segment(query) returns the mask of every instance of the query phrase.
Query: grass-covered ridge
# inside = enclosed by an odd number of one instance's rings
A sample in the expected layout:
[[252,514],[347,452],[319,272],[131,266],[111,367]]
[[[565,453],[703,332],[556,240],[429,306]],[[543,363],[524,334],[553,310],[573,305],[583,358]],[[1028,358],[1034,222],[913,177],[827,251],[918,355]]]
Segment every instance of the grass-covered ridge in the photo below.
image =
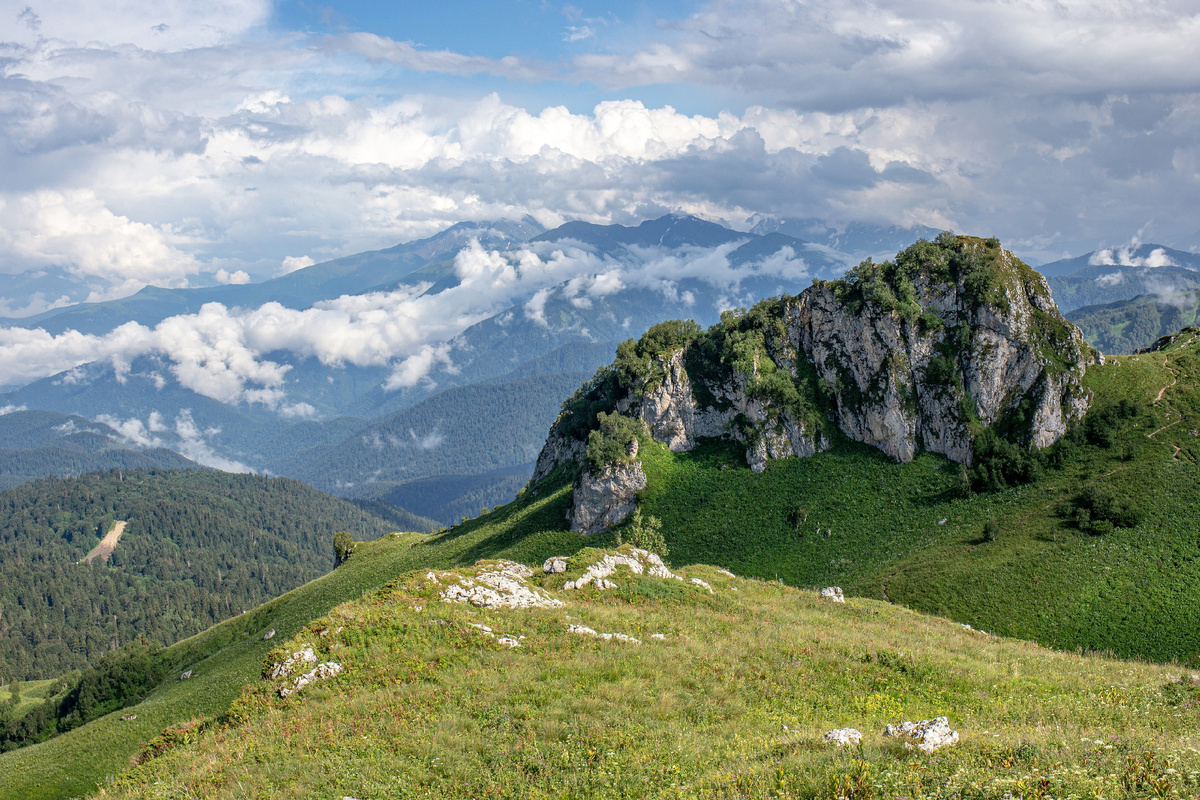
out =
[[[1005,640],[877,601],[852,599],[841,606],[779,583],[737,578],[712,567],[689,566],[682,581],[617,572],[615,589],[566,591],[563,584],[604,553],[581,552],[565,574],[530,579],[564,604],[561,608],[486,610],[439,600],[445,588],[486,568],[408,573],[315,621],[270,655],[268,662],[310,644],[320,660],[340,663],[343,673],[281,700],[278,681],[256,680],[242,693],[228,717],[205,728],[175,727],[148,748],[149,760],[99,794],[101,798],[230,797],[765,797],[844,798],[937,797],[1185,797],[1200,791],[1200,757],[1194,747],[1200,692],[1178,669],[1047,651],[1028,643]],[[886,724],[947,714],[962,741],[931,756],[883,739]],[[820,740],[825,730],[852,725],[865,734],[862,748],[840,752]],[[641,643],[602,639],[569,631],[571,625],[637,638]]]

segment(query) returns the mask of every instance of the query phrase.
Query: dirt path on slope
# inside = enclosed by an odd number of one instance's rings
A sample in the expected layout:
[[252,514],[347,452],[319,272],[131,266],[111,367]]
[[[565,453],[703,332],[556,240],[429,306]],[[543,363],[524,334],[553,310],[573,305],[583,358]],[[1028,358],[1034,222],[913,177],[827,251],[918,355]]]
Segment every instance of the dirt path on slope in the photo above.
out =
[[119,540],[127,525],[127,521],[117,521],[97,546],[92,549],[83,560],[90,564],[96,558],[101,558],[105,561],[107,561],[116,548]]

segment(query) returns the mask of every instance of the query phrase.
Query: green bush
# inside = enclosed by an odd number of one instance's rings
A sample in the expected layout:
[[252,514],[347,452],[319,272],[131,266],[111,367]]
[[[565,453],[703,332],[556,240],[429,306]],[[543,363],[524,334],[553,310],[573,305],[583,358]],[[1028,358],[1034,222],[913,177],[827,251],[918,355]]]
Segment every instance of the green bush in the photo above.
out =
[[636,508],[628,525],[624,528],[616,531],[617,542],[618,546],[624,543],[652,552],[666,559],[670,552],[661,530],[662,524],[658,518],[652,515],[643,517],[641,509]]
[[986,522],[983,529],[983,538],[985,542],[994,542],[997,540],[999,533],[999,525],[995,518],[989,518]]
[[1118,497],[1105,487],[1094,483],[1087,486],[1071,500],[1066,512],[1080,530],[1098,535],[1109,533],[1117,527],[1126,528],[1135,527],[1144,517],[1142,510],[1130,500]]
[[588,437],[586,451],[586,459],[593,472],[599,472],[609,465],[627,463],[631,460],[628,451],[630,443],[639,439],[644,429],[641,422],[620,414],[600,412],[597,416],[597,428],[591,431]]
[[1037,479],[1042,471],[1038,455],[1023,447],[1003,439],[991,429],[985,429],[975,437],[973,445],[973,464],[969,471],[972,488],[977,491],[995,492],[1013,486],[1031,483]]
[[333,537],[333,543],[335,554],[336,566],[344,563],[350,556],[354,548],[354,541],[352,535],[345,531],[337,531]]

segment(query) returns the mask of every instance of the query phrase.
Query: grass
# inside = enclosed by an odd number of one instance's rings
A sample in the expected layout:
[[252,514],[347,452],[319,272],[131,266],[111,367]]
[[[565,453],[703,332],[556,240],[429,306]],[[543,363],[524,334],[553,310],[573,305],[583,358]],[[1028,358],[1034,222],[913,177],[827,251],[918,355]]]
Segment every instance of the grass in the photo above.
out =
[[[713,593],[689,583],[617,573],[617,589],[561,592],[564,576],[534,578],[566,602],[563,608],[490,611],[440,602],[437,594],[453,576],[442,573],[436,586],[421,572],[401,576],[378,591],[338,607],[278,653],[315,643],[320,659],[341,662],[344,674],[281,700],[274,684],[259,679],[242,693],[230,718],[203,731],[175,732],[161,753],[99,793],[102,798],[523,797],[774,797],[778,798],[1003,797],[1185,797],[1200,792],[1199,689],[1170,667],[1045,650],[1031,643],[1001,639],[883,602],[853,598],[841,606],[776,582],[729,577],[710,567],[691,566],[683,574],[711,583]],[[962,737],[958,745],[928,756],[890,742],[880,734],[888,723],[947,715]],[[839,752],[820,741],[825,730],[853,725],[865,734],[862,748]],[[642,645],[604,641],[567,633],[568,623],[638,637]],[[516,650],[501,646],[474,625],[523,639]]]
[[[967,761],[941,761],[991,787],[1000,778],[989,762],[1037,766],[1040,776],[1024,789],[1006,790],[1030,796],[1056,762],[1092,775],[1079,787],[1121,776],[1144,746],[1179,764],[1191,758],[1180,741],[1150,733],[1182,730],[1149,705],[1151,694],[1164,690],[1171,669],[1080,658],[1081,651],[1108,651],[1123,656],[1185,663],[1200,653],[1200,613],[1193,603],[1200,567],[1194,499],[1200,494],[1200,350],[1191,336],[1161,352],[1112,359],[1086,373],[1097,404],[1140,399],[1148,411],[1120,432],[1114,447],[1080,446],[1061,469],[1048,470],[1037,483],[992,494],[959,495],[958,467],[935,455],[921,455],[909,465],[897,465],[870,447],[841,442],[828,454],[774,462],[760,476],[746,468],[741,450],[727,443],[706,442],[689,454],[646,445],[640,453],[650,483],[640,503],[661,521],[674,565],[720,564],[748,577],[803,587],[839,585],[863,600],[853,602],[860,650],[826,632],[807,636],[772,603],[803,610],[809,595],[755,582],[758,606],[704,606],[710,621],[692,620],[691,646],[668,657],[691,667],[667,672],[661,682],[652,675],[659,662],[610,662],[607,655],[573,678],[576,648],[561,656],[570,663],[538,672],[569,711],[556,711],[573,760],[580,742],[596,741],[620,754],[619,743],[587,720],[592,701],[576,692],[576,683],[604,689],[597,710],[629,691],[629,708],[655,709],[656,696],[670,700],[670,713],[645,729],[617,724],[633,743],[645,739],[664,754],[681,745],[677,733],[701,722],[711,727],[695,746],[701,750],[674,764],[681,771],[668,781],[642,765],[635,774],[665,792],[671,783],[733,795],[739,780],[749,794],[763,794],[775,760],[806,775],[809,784],[783,781],[787,792],[818,797],[822,780],[869,780],[891,789],[907,770],[959,786],[942,768],[895,766],[908,763],[871,744],[867,765],[811,746],[812,732],[840,724],[832,706],[858,708],[870,726],[895,716],[955,711],[968,730],[994,732],[963,749]],[[173,677],[140,705],[123,710],[139,719],[122,723],[119,712],[44,744],[0,756],[0,798],[75,797],[127,770],[131,758],[165,728],[198,719],[212,721],[229,709],[273,646],[341,603],[363,597],[407,571],[468,565],[497,556],[533,564],[614,541],[612,535],[582,537],[565,530],[570,487],[565,475],[555,475],[516,501],[429,540],[419,534],[360,544],[353,558],[329,575],[169,649],[178,671],[193,668],[195,677],[183,683]],[[373,754],[361,755],[335,733],[357,723],[329,716],[331,750],[312,731],[299,737],[325,754],[331,787],[339,780],[341,757],[376,759],[377,771],[416,777],[433,794],[483,767],[465,723],[421,710],[424,694],[398,700],[361,695],[350,719],[363,717]],[[532,689],[525,699],[496,701],[527,723],[486,746],[498,753],[497,768],[479,773],[541,793],[543,785],[530,776],[553,773],[567,781],[532,708],[549,701]],[[931,658],[970,688],[959,690],[935,681],[955,702],[934,703],[923,689],[897,678],[865,693],[861,685],[827,684],[826,668],[845,676],[867,669],[852,660],[876,653],[931,653],[937,641],[949,649],[949,662]],[[1094,481],[1141,505],[1146,519],[1133,528],[1093,537],[1068,525],[1058,506]],[[411,685],[466,715],[471,692],[509,690],[450,677],[463,672],[480,680],[502,657],[487,650],[436,650],[438,667]],[[770,739],[759,707],[738,711],[758,680],[771,689],[806,739]],[[1037,640],[1077,655],[1051,654],[1026,644],[988,642],[1001,650],[973,650],[976,635],[867,599],[889,600],[998,634]],[[625,603],[651,615],[644,624],[665,626],[678,610],[656,589]],[[302,784],[303,758],[293,764],[278,761],[289,749],[264,760],[288,792]],[[751,640],[779,656],[774,669],[747,677]],[[387,725],[418,732],[424,761],[384,735]],[[825,694],[794,694],[800,690],[776,671],[797,670]],[[389,658],[406,658],[408,638],[383,638]],[[1132,692],[1129,708],[1104,704],[1099,692]],[[696,683],[695,670],[709,667],[724,675],[720,686]],[[282,707],[267,709],[271,726],[292,730]],[[372,722],[371,702],[385,702],[394,720]],[[1067,740],[1090,729],[1106,744],[1089,746]],[[696,648],[725,652],[732,661],[702,661]],[[983,525],[994,518],[999,532],[995,542],[984,542]],[[1035,761],[1023,761],[1022,740],[1038,744]],[[776,635],[795,645],[789,657],[769,642]],[[1012,767],[1012,781],[1027,781],[1032,766]],[[821,649],[828,635],[849,662]],[[1066,692],[1065,706],[1049,703],[1050,692]],[[888,637],[891,625],[922,632]],[[611,785],[627,786],[607,767]],[[277,639],[262,641],[265,630],[276,628]],[[570,718],[584,739],[571,739]],[[485,795],[491,786],[465,782]]]
[[18,699],[11,712],[15,716],[19,716],[34,707],[45,701],[52,693],[59,679],[44,679],[46,680],[22,681],[5,686],[0,686],[0,707],[7,705],[12,699],[14,686],[16,688]]

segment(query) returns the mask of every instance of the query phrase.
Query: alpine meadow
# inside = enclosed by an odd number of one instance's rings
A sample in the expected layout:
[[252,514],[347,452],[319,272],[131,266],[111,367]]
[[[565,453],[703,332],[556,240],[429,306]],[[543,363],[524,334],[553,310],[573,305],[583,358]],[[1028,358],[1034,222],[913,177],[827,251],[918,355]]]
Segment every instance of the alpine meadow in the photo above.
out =
[[307,800],[649,798],[740,800],[1181,800],[1200,797],[1200,63],[1200,0],[1117,3],[782,0],[511,0],[449,3],[0,0],[0,800]]

